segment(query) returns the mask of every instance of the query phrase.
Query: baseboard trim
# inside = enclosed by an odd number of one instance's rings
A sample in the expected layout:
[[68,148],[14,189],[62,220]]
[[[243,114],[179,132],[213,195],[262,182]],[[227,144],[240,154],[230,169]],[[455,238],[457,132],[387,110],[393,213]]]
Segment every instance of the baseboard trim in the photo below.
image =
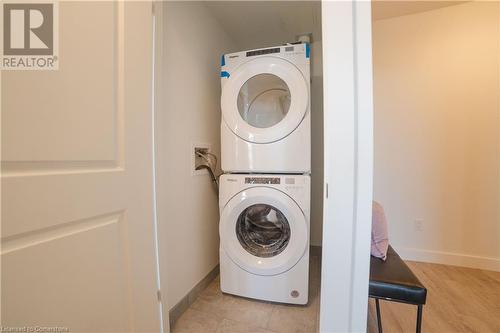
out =
[[440,251],[428,250],[402,247],[395,245],[394,247],[402,258],[406,260],[434,263],[473,268],[494,271],[500,272],[500,259],[455,253]]
[[310,256],[317,256],[321,257],[322,253],[322,248],[321,246],[311,245],[310,248]]
[[169,318],[170,330],[171,332],[175,323],[179,318],[189,307],[197,298],[202,291],[216,278],[219,273],[219,265],[218,265],[210,271],[207,275],[186,294],[177,304],[170,309],[169,314]]

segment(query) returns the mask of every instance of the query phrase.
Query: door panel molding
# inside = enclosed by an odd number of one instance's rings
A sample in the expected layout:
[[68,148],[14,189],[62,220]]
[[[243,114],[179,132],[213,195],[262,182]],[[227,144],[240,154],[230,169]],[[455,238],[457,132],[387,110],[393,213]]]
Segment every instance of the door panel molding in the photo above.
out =
[[1,166],[2,170],[2,177],[6,178],[38,176],[59,175],[104,172],[115,172],[124,171],[123,167],[119,166],[116,160],[109,161],[12,161],[2,162]]
[[[31,125],[27,119],[34,114],[49,113],[53,118],[65,121],[68,126],[79,126],[70,122],[83,117],[62,116],[48,109],[55,106],[64,106],[71,103],[82,102],[82,96],[58,103],[45,101],[47,95],[49,100],[57,100],[64,92],[64,87],[69,86],[74,90],[84,90],[95,82],[85,82],[82,87],[78,87],[78,76],[74,74],[75,60],[67,60],[75,55],[71,54],[65,58],[63,53],[72,51],[67,39],[72,39],[72,33],[78,34],[79,26],[64,26],[65,13],[71,12],[73,16],[77,10],[68,10],[68,6],[63,4],[61,12],[62,27],[61,32],[61,65],[59,70],[51,74],[56,80],[53,87],[47,84],[37,85],[43,80],[47,80],[43,73],[38,72],[14,73],[2,73],[6,79],[13,83],[5,87],[3,111],[4,122],[13,123],[19,129],[15,131],[7,127],[2,137],[2,159],[1,164],[3,177],[50,175],[76,173],[118,171],[124,168],[124,82],[124,11],[122,2],[112,2],[104,6],[110,6],[109,11],[112,16],[108,27],[104,27],[110,33],[108,43],[112,45],[110,50],[109,66],[100,64],[111,69],[109,73],[109,84],[101,88],[110,94],[109,104],[112,108],[106,111],[112,124],[112,135],[106,136],[106,140],[98,142],[84,140],[93,136],[93,115],[82,124],[88,132],[67,144],[64,140],[56,140],[74,133],[66,133],[66,128],[60,128],[49,135],[40,136],[41,132],[37,129],[37,134],[31,134],[30,129],[39,128],[37,124]],[[32,87],[28,86],[27,90],[36,87],[41,91],[34,97],[35,101],[29,102],[19,96],[19,83],[25,83],[28,78],[36,82]],[[92,100],[96,95],[90,95],[85,102],[88,111],[101,102]],[[92,72],[95,62],[83,60],[83,66]],[[81,159],[74,156],[79,151],[90,158]],[[76,112],[70,108],[62,110],[62,113],[70,114]],[[49,121],[45,119],[40,119],[42,126]],[[50,147],[42,144],[47,142],[54,144]],[[51,155],[40,155],[49,151]],[[65,66],[64,60],[71,62]],[[102,145],[107,147],[101,152]],[[19,146],[15,150],[10,147]],[[92,149],[100,150],[93,153]],[[101,50],[91,50],[96,53]],[[65,154],[69,158],[62,158]],[[83,108],[80,113],[86,112]],[[107,127],[106,132],[111,132]],[[99,119],[95,119],[97,124]]]
[[116,212],[69,222],[44,229],[33,230],[25,233],[15,235],[10,237],[2,238],[1,251],[2,255],[29,247],[52,241],[77,234],[82,232],[86,232],[115,223],[119,223],[122,218],[124,211]]

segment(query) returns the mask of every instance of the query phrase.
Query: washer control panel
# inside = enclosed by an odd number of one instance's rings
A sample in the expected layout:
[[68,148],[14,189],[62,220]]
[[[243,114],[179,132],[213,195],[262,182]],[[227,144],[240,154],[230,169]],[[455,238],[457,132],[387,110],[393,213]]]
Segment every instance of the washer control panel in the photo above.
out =
[[278,177],[245,177],[245,184],[279,184],[281,183],[281,179]]

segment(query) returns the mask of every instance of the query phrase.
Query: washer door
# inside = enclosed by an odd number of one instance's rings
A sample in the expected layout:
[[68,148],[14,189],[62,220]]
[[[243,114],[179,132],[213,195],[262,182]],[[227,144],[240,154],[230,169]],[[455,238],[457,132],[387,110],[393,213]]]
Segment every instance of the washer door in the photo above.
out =
[[221,103],[223,119],[229,128],[238,136],[244,140],[255,143],[268,143],[277,141],[287,136],[296,129],[303,119],[307,109],[309,96],[307,83],[298,68],[284,59],[273,57],[260,57],[245,63],[232,72],[222,91]]
[[274,275],[282,273],[293,267],[303,255],[308,245],[308,236],[307,224],[304,214],[295,201],[281,191],[266,187],[254,187],[240,192],[232,198],[224,208],[221,215],[220,234],[222,248],[231,259],[241,268],[251,273],[259,275]]

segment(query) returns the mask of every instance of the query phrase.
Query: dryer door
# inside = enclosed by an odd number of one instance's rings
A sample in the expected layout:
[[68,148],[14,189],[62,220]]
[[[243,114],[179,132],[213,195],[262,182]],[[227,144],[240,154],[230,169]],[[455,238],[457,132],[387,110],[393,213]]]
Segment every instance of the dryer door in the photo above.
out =
[[309,95],[307,82],[298,68],[291,63],[283,59],[275,57],[260,57],[245,63],[231,73],[222,91],[221,104],[223,119],[229,128],[238,136],[244,140],[255,143],[268,143],[277,141],[285,137],[295,130],[301,122],[307,110]]
[[233,261],[237,265],[250,273],[260,275],[274,275],[282,273],[293,267],[303,256],[308,246],[308,231],[306,219],[302,211],[293,199],[279,190],[267,187],[254,187],[240,192],[232,198],[224,208],[221,215],[220,234],[222,248]]

